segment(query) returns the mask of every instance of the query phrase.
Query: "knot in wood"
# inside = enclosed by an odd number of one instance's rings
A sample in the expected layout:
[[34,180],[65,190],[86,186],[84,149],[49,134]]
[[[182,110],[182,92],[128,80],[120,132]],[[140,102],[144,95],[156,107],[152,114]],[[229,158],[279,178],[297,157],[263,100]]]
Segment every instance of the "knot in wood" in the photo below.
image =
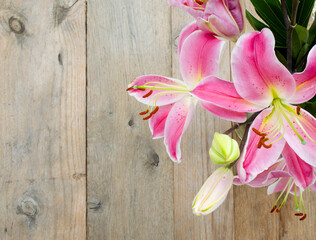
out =
[[17,212],[18,214],[22,214],[27,216],[33,218],[38,214],[38,206],[37,202],[33,199],[28,197],[28,198],[23,199],[17,207]]
[[15,17],[11,17],[9,20],[9,26],[12,31],[17,34],[22,34],[25,30],[25,25],[20,20]]

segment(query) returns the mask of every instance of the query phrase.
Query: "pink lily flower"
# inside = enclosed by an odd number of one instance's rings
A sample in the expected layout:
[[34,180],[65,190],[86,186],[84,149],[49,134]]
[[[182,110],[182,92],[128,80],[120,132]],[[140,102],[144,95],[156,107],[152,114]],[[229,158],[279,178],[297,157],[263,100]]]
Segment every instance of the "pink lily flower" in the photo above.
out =
[[197,19],[196,23],[198,27],[202,30],[216,35],[216,36],[235,41],[239,38],[242,33],[244,29],[245,23],[245,13],[244,4],[242,0],[168,0],[169,4],[183,9],[189,13]]
[[[212,36],[201,31],[196,31],[187,38],[181,44],[180,55],[179,53],[181,71],[184,81],[161,76],[153,75],[140,76],[130,83],[127,89],[130,95],[135,97],[139,101],[147,105],[147,109],[139,115],[147,115],[143,120],[149,120],[149,125],[154,139],[164,137],[164,141],[168,153],[171,159],[176,162],[180,162],[182,158],[180,148],[181,137],[190,123],[194,113],[195,106],[198,100],[192,96],[191,91],[198,85],[200,81],[211,75],[216,75],[218,71],[218,63],[223,45],[223,41],[219,40]],[[216,115],[225,119],[238,122],[242,122],[246,120],[246,113],[237,112],[226,109],[204,101],[200,101],[200,105],[207,110]]]
[[[273,165],[266,170],[259,174],[251,181],[246,184],[255,187],[262,187],[269,186],[267,193],[269,194],[281,192],[274,205],[271,211],[271,213],[275,211],[280,212],[281,208],[286,202],[289,194],[293,194],[295,196],[296,214],[294,215],[302,217],[299,220],[303,220],[307,217],[306,213],[303,198],[303,192],[307,187],[311,187],[314,191],[316,190],[315,177],[315,172],[313,167],[305,162],[295,154],[295,153],[287,144],[283,151],[283,155],[284,159],[280,159]],[[238,177],[234,177],[234,185],[241,185],[243,184]],[[280,198],[285,195],[282,202],[279,204]],[[300,199],[298,203],[298,195]]]
[[[316,46],[311,50],[308,57],[306,69],[301,73],[292,74],[280,63],[275,55],[274,48],[275,41],[272,32],[268,29],[263,29],[262,32],[253,32],[245,34],[239,39],[232,53],[232,74],[234,81],[235,88],[226,88],[226,92],[216,99],[219,106],[238,111],[257,112],[261,111],[252,124],[248,136],[245,148],[238,162],[238,173],[241,182],[246,183],[251,181],[260,173],[267,169],[276,162],[283,150],[286,143],[303,161],[315,167],[316,163],[316,119],[306,111],[293,105],[305,102],[312,98],[315,94],[316,90]],[[205,81],[205,85],[202,83],[190,93],[203,101],[213,102],[214,86],[211,86],[210,81],[216,82],[223,81],[214,77]]]

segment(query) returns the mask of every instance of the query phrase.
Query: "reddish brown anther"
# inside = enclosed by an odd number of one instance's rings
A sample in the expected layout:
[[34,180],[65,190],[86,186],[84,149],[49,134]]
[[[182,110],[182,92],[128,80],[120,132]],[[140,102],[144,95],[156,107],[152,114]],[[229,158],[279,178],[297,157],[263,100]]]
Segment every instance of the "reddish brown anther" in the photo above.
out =
[[258,135],[264,137],[268,134],[265,133],[262,133],[256,129],[254,128],[251,129]]
[[308,214],[304,214],[304,216],[298,220],[303,221],[305,218],[306,220],[307,215]]
[[151,115],[153,115],[157,113],[159,109],[158,105],[152,112]]
[[301,107],[299,106],[297,106],[296,111],[297,115],[301,115]]
[[200,5],[203,5],[203,1],[197,0],[195,0],[196,3]]
[[275,206],[271,209],[270,213],[273,213],[277,207]]
[[153,90],[150,90],[148,93],[143,96],[143,98],[146,98],[150,96],[151,94],[152,96]]
[[305,214],[301,213],[295,213],[295,216],[303,216]]
[[142,119],[144,120],[148,120],[152,117],[152,113],[150,113],[149,116],[148,116]]
[[148,110],[145,111],[138,114],[140,115],[144,115],[148,113],[150,111]]
[[188,3],[186,2],[183,4],[186,6],[188,6]]
[[135,89],[134,88],[134,87],[130,87],[125,90],[128,91]]
[[272,144],[267,145],[263,142],[261,142],[262,146],[267,149],[271,148],[272,146]]
[[279,213],[280,213],[280,209],[276,209],[276,212]]

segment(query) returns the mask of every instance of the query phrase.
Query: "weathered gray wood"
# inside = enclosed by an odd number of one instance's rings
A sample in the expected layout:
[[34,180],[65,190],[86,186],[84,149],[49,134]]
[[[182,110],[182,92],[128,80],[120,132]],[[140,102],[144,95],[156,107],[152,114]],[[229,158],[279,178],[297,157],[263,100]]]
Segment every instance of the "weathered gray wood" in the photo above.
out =
[[[175,239],[183,240],[200,239],[215,239],[219,240],[226,239],[233,239],[233,195],[231,191],[224,204],[214,213],[204,217],[198,217],[193,215],[191,207],[192,201],[204,182],[208,177],[217,167],[210,161],[208,152],[212,141],[214,132],[223,132],[231,126],[229,122],[222,120],[208,112],[198,105],[197,107],[194,118],[183,138],[182,150],[183,154],[183,163],[174,166],[174,181],[175,235]],[[179,35],[183,27],[194,19],[187,14],[188,13],[176,8],[172,8],[172,26],[173,48],[173,76],[181,79],[176,43]],[[221,60],[219,77],[228,80],[230,79],[230,67],[229,69],[230,50],[229,43],[227,43]]]
[[41,240],[46,239],[85,239],[86,226],[85,213],[86,180],[85,175],[85,109],[86,105],[85,90],[86,81],[85,74],[86,65],[85,48],[85,1],[15,0],[0,0],[0,126],[1,131],[0,150],[0,177],[0,196],[0,239],[10,240],[37,239]]
[[152,140],[148,124],[137,114],[147,107],[126,94],[125,90],[129,82],[139,75],[148,74],[171,75],[171,37],[170,8],[165,1],[122,0],[116,1],[92,0],[88,2],[88,173],[88,239],[122,239],[149,240],[174,239],[173,210],[173,164],[167,155],[162,140]]

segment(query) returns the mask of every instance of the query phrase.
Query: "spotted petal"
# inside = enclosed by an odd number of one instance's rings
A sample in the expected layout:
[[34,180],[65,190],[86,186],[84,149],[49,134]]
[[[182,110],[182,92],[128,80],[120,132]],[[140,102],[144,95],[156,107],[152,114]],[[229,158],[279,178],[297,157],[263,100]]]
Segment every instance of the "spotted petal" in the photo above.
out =
[[157,139],[162,137],[164,136],[164,132],[166,120],[171,109],[174,104],[168,104],[170,105],[161,106],[158,111],[158,112],[153,115],[149,120],[149,126],[152,133],[153,139]]
[[[276,142],[272,144],[272,147],[268,149],[264,147],[258,148],[258,144],[261,137],[255,133],[252,129],[256,129],[261,132],[266,132],[270,131],[273,127],[277,125],[277,119],[275,114],[271,114],[272,110],[273,109],[269,108],[262,111],[256,118],[250,127],[246,144],[244,150],[238,163],[238,175],[242,183],[247,183],[253,180],[256,176],[264,171],[274,164],[278,159],[283,149],[285,142],[283,138]],[[281,132],[277,134],[276,138],[279,138],[281,136]]]
[[239,39],[232,53],[232,74],[237,91],[243,98],[258,105],[269,106],[273,99],[277,97],[284,99],[289,99],[295,94],[295,83],[294,79],[290,73],[280,62],[275,55],[274,48],[275,41],[272,32],[268,29],[263,29],[262,32],[252,32],[242,35]]
[[200,30],[193,33],[184,41],[181,52],[180,57],[180,66],[182,75],[184,80],[191,90],[202,79],[207,76],[211,75],[215,76],[218,72],[218,63],[220,58],[220,54],[224,43],[224,41],[220,40],[209,34],[203,32]]
[[[287,111],[286,114],[289,120],[284,119],[284,123],[286,131],[284,137],[288,144],[299,157],[304,161],[312,166],[316,167],[316,119],[309,113],[302,108],[299,116],[293,112]],[[305,145],[298,136],[298,135],[306,141]],[[295,132],[293,129],[294,126]],[[293,111],[295,110],[293,107]],[[298,134],[297,136],[296,131]]]
[[153,75],[144,75],[146,76],[141,76],[137,78],[131,83],[130,83],[128,87],[131,88],[135,86],[142,86],[146,84],[147,87],[151,86],[155,86],[163,88],[174,89],[176,91],[166,90],[153,90],[152,94],[148,97],[145,98],[143,97],[151,91],[148,89],[143,91],[136,89],[131,89],[129,92],[130,95],[135,97],[138,101],[144,103],[144,104],[160,106],[171,104],[179,100],[184,97],[186,93],[177,90],[185,90],[186,87],[183,81],[178,80],[161,76]]
[[164,141],[168,153],[171,159],[176,162],[179,163],[182,159],[180,147],[181,139],[183,134],[187,128],[192,119],[194,113],[195,105],[192,97],[188,96],[177,102],[173,106],[168,115],[165,125],[164,136],[165,136]]

